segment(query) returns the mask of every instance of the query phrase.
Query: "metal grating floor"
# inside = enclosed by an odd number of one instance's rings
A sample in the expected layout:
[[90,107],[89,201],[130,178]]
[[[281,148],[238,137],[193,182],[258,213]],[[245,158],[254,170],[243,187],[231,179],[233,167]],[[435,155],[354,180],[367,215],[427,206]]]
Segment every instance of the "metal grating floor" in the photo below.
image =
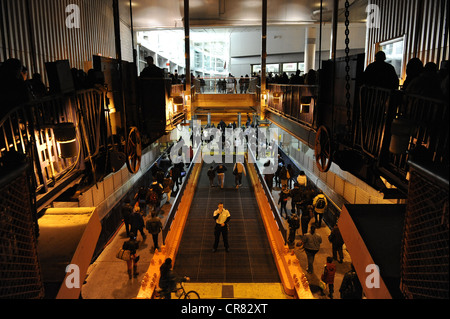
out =
[[[233,283],[269,283],[280,282],[277,270],[258,207],[249,178],[243,176],[242,186],[236,190],[232,172],[233,164],[227,164],[224,190],[217,187],[209,188],[209,180],[206,173],[210,165],[204,164],[180,245],[173,270],[179,275],[190,277],[193,282],[210,283],[214,282]],[[214,241],[214,230],[215,222],[212,216],[220,201],[224,202],[224,207],[230,211],[231,217],[229,235],[230,252],[226,254],[221,237],[217,252],[213,254],[212,249]]]

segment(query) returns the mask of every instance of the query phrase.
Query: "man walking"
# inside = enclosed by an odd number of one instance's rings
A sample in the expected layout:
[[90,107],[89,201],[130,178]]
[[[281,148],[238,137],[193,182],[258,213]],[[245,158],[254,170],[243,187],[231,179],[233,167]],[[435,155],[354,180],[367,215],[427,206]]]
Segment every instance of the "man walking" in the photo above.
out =
[[223,203],[219,203],[218,208],[214,213],[213,217],[216,221],[214,234],[215,236],[215,240],[213,248],[213,252],[217,251],[221,233],[223,239],[224,245],[226,252],[229,252],[228,233],[228,223],[230,220],[230,212],[223,207]]
[[235,180],[236,188],[238,189],[242,184],[242,177],[243,173],[246,177],[246,171],[244,166],[241,162],[237,162],[234,167],[233,169],[233,173],[235,176]]
[[216,167],[216,169],[219,185],[221,188],[222,190],[224,186],[225,173],[227,170],[227,169],[224,165],[220,164],[220,165]]
[[321,190],[320,190],[318,195],[314,198],[313,203],[314,210],[315,214],[315,218],[316,228],[320,228],[321,226],[324,213],[326,211],[328,203],[326,197]]
[[216,174],[216,172],[213,166],[212,165],[208,171],[207,170],[207,175],[209,179],[210,183],[210,187],[214,187],[214,181]]
[[315,232],[316,228],[315,225],[311,225],[310,230],[310,232],[303,236],[302,239],[304,245],[304,249],[307,257],[308,265],[307,272],[310,274],[314,273],[313,272],[313,267],[315,255],[316,255],[320,248],[321,242],[322,244],[322,239],[320,235]]
[[160,219],[157,215],[156,212],[152,212],[151,218],[146,222],[146,228],[148,231],[152,236],[154,245],[151,250],[151,253],[154,253],[156,249],[159,249],[158,241],[159,233],[161,232],[162,228],[162,223]]

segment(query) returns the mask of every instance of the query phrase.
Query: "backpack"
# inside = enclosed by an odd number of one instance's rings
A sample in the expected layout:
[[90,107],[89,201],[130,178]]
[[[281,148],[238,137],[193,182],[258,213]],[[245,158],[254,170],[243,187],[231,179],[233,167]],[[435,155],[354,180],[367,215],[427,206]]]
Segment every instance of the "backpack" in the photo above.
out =
[[159,195],[154,191],[150,191],[149,194],[148,198],[150,203],[154,203],[152,204],[159,202]]
[[325,199],[321,196],[322,197],[319,197],[316,203],[316,208],[319,209],[324,209],[326,207],[326,203]]
[[146,228],[151,234],[155,234],[159,233],[160,229],[159,223],[157,221],[149,220],[148,220],[146,224]]
[[291,221],[290,226],[294,229],[298,229],[300,227],[300,223],[298,218],[292,218]]

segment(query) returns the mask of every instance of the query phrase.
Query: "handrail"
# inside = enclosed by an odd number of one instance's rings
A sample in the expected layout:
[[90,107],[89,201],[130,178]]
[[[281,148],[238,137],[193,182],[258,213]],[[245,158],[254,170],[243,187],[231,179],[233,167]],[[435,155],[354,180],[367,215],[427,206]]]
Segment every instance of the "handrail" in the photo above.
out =
[[260,182],[263,187],[265,193],[268,200],[269,204],[271,207],[274,218],[278,226],[278,230],[279,230],[284,240],[286,246],[287,242],[287,230],[284,228],[280,213],[277,205],[276,204],[272,194],[269,189],[266,182],[261,173],[257,164],[257,161],[255,156],[251,147],[247,147],[249,156],[251,156],[251,160],[248,164],[253,163],[258,176]]
[[[406,190],[407,186],[408,161],[410,153],[415,149],[422,148],[426,149],[430,163],[439,165],[448,161],[448,107],[443,100],[421,96],[398,90],[387,90],[379,87],[361,86],[359,93],[359,119],[355,135],[356,145],[360,146],[365,155],[376,161],[379,168],[385,176],[389,178]],[[395,150],[399,153],[392,153],[390,149],[391,136],[397,136],[397,141],[403,140],[407,145],[401,145]],[[396,133],[398,125],[402,125],[400,132]]]
[[[339,217],[342,211],[342,210],[330,197],[325,194],[324,195],[326,196],[328,204],[332,204],[327,206],[327,211],[331,210],[333,215],[337,216],[337,218]],[[295,161],[291,160],[289,156],[288,157],[285,151],[279,147],[279,151],[278,149],[279,155],[280,153],[282,157],[285,161],[285,158],[289,158],[290,162],[289,164],[293,165],[298,171],[305,171],[304,169],[300,168],[298,164]],[[318,176],[317,179],[315,183],[313,183],[316,188],[319,188],[318,185],[317,181],[321,179]],[[328,225],[332,228],[333,225]]]
[[169,231],[170,231],[171,225],[180,204],[189,179],[191,176],[194,167],[196,163],[197,158],[201,152],[201,145],[199,145],[192,159],[186,175],[185,179],[180,188],[173,204],[164,224],[162,231],[162,235],[163,245],[165,245],[165,241]]

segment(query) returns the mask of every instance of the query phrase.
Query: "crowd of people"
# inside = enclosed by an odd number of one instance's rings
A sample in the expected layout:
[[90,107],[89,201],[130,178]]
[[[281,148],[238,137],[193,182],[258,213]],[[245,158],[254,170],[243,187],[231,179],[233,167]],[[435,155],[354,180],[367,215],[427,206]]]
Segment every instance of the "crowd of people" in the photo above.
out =
[[[301,246],[305,253],[307,262],[307,273],[314,274],[314,263],[315,257],[321,248],[322,242],[322,236],[316,231],[323,226],[323,217],[328,207],[328,202],[327,198],[321,190],[316,191],[308,179],[304,171],[300,171],[297,175],[290,164],[285,165],[281,156],[278,157],[278,168],[275,174],[269,173],[264,174],[264,179],[269,189],[275,193],[278,192],[278,202],[281,217],[286,220],[289,230],[287,242],[290,247]],[[326,263],[319,274],[320,282],[320,292],[323,297],[326,291],[328,298],[332,299],[334,292],[334,282],[336,270],[336,265],[332,262],[335,260],[339,263],[343,263],[344,258],[343,249],[344,241],[337,225],[332,228],[327,240],[331,243],[331,251]],[[339,290],[342,299],[362,299],[362,288],[352,264],[352,269],[345,275]],[[302,231],[296,246],[296,235],[298,230]],[[290,200],[290,210],[287,208]],[[263,166],[268,167],[268,162]]]
[[429,98],[449,101],[449,68],[448,61],[443,61],[440,69],[436,63],[432,62],[423,63],[419,58],[415,57],[409,60],[406,67],[406,79],[400,87],[399,76],[393,66],[386,62],[386,54],[382,51],[378,51],[375,56],[375,61],[367,66],[363,74],[363,82],[365,85],[379,87],[392,90],[401,90],[407,93]]
[[[2,105],[0,109],[0,119],[13,109],[18,106],[31,102],[36,101],[46,96],[60,92],[55,92],[54,88],[48,87],[44,82],[42,75],[39,73],[34,73],[30,76],[28,69],[19,59],[11,58],[0,64],[0,101],[2,101]],[[90,69],[87,73],[80,69],[72,68],[70,71],[72,76],[73,86],[73,90],[82,90],[104,85],[104,74],[100,71]]]
[[[152,236],[153,242],[151,253],[160,248],[158,239],[159,235],[162,230],[161,213],[163,204],[170,204],[170,200],[172,192],[178,192],[184,176],[185,171],[183,162],[174,164],[167,155],[163,155],[160,160],[154,164],[151,169],[151,177],[152,181],[149,187],[141,186],[134,196],[125,198],[121,210],[127,236],[130,239],[124,243],[122,249],[131,250],[131,255],[131,259],[127,261],[127,270],[130,279],[138,275],[137,268],[139,257],[136,253],[139,247],[139,242],[136,237],[140,234],[144,243],[147,237],[146,231]],[[135,247],[134,249],[130,249],[130,247]]]
[[30,80],[27,67],[23,65],[19,59],[12,58],[7,60],[0,65],[0,101],[2,101],[2,106],[0,109],[0,119],[16,107],[29,102],[37,98],[44,96],[47,92],[46,87],[42,81],[41,75],[37,73],[34,74]]

